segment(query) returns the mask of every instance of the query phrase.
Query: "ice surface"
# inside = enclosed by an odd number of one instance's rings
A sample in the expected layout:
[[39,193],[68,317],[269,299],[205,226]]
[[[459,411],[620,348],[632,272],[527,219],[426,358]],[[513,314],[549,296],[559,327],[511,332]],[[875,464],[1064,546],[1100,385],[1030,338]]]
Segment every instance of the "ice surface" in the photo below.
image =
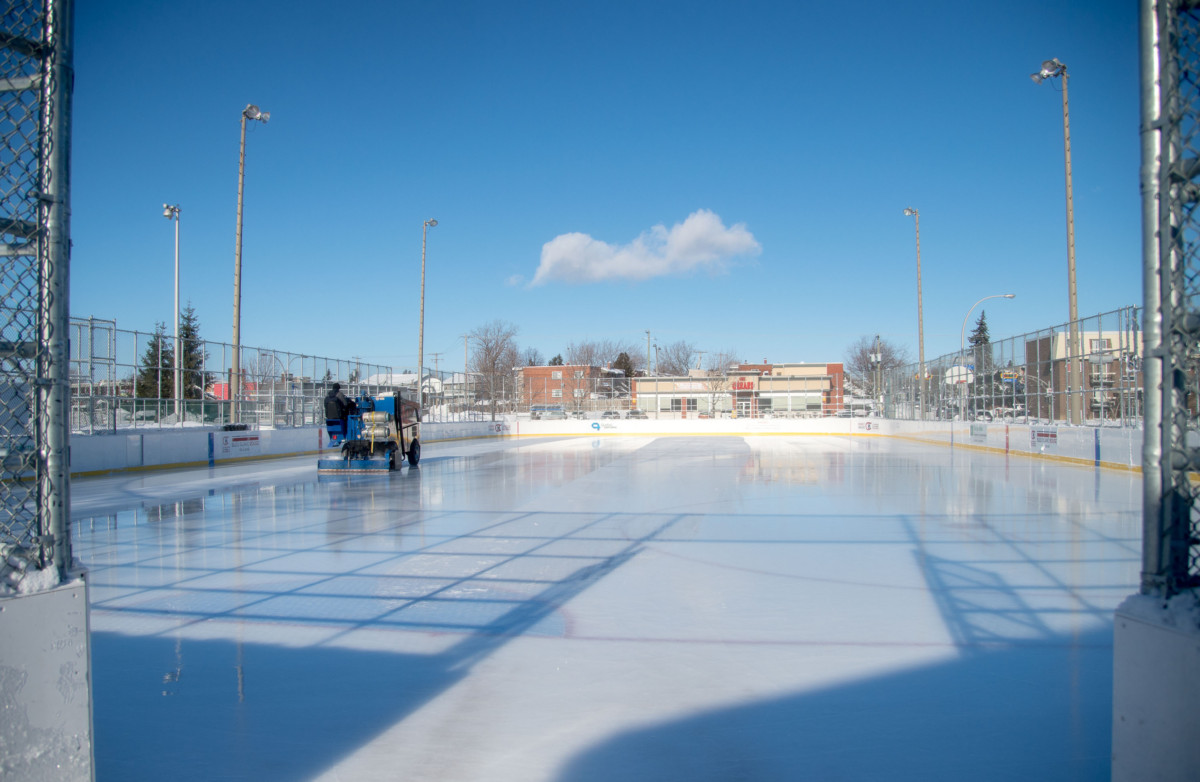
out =
[[314,458],[73,482],[75,552],[90,570],[98,780],[543,780],[1108,779],[1111,725],[1112,611],[1139,583],[1141,479],[1135,475],[878,439],[808,436],[503,440],[430,445],[419,467],[386,476],[317,478]]

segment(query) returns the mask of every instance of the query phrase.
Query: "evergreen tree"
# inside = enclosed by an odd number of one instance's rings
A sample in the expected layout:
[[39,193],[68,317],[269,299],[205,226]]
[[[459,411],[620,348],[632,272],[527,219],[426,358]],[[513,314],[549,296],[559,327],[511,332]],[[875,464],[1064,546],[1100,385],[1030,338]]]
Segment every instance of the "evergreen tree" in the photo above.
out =
[[634,368],[630,357],[627,352],[621,352],[613,363],[613,368],[622,371],[626,377],[632,377],[634,374]]
[[173,398],[174,376],[174,352],[171,344],[172,338],[167,335],[164,323],[159,321],[142,357],[135,385],[135,396],[139,398],[153,398],[164,399]]
[[973,379],[968,391],[972,396],[970,412],[977,414],[994,406],[995,398],[1005,392],[994,376],[995,369],[985,311],[981,311],[978,320],[968,339],[969,351],[969,360],[974,366]]
[[992,361],[989,331],[986,321],[986,312],[982,310],[974,329],[967,340],[971,350],[969,354],[975,367],[976,374],[985,374],[990,372],[992,368]]
[[182,367],[184,371],[183,399],[202,399],[206,388],[212,383],[212,375],[204,371],[205,362],[208,356],[205,346],[199,335],[200,326],[193,306],[189,303],[181,315],[180,338],[182,357]]
[[564,362],[563,358],[561,354],[557,354],[557,355],[549,361],[549,366],[563,366]]

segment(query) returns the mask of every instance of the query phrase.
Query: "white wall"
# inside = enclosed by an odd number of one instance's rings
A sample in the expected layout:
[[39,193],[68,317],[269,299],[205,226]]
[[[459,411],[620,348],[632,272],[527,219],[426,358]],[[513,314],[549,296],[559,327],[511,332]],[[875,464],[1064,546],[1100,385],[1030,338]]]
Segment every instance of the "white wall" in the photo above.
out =
[[[595,419],[533,420],[507,416],[496,422],[422,423],[422,442],[427,446],[446,440],[501,436],[593,436],[753,435],[891,436],[948,446],[977,448],[1075,463],[1140,469],[1142,436],[1139,429],[1120,429],[992,423],[898,421],[875,418],[766,419],[727,418],[713,419]],[[323,427],[235,432],[156,429],[135,433],[71,436],[71,472],[81,474],[178,465],[210,464],[214,464],[238,459],[315,453],[325,441]]]
[[[197,430],[150,429],[143,432],[94,435],[72,435],[70,442],[70,468],[73,475],[82,475],[136,469],[191,465],[215,464],[237,460],[316,453],[327,441],[323,426],[297,428],[252,430],[237,432]],[[423,445],[443,440],[497,435],[496,426],[488,422],[442,424],[430,423],[421,425]]]
[[545,420],[509,419],[509,434],[519,436],[686,435],[708,434],[747,435],[893,436],[947,446],[966,447],[1033,456],[1059,461],[1119,468],[1141,468],[1142,431],[1137,429],[1054,426],[1039,426],[1001,422],[983,423],[928,421],[899,421],[875,418],[761,419],[687,419],[585,419]]

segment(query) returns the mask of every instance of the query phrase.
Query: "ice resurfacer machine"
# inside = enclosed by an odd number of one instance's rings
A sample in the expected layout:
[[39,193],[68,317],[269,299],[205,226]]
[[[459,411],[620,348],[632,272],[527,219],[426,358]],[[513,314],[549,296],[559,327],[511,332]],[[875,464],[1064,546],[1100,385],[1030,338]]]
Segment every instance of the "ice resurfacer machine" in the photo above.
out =
[[373,473],[397,470],[399,456],[406,459],[411,467],[417,465],[420,455],[418,405],[396,395],[362,396],[354,400],[358,408],[345,419],[326,419],[326,430],[329,436],[328,449],[323,451],[318,463],[318,473]]

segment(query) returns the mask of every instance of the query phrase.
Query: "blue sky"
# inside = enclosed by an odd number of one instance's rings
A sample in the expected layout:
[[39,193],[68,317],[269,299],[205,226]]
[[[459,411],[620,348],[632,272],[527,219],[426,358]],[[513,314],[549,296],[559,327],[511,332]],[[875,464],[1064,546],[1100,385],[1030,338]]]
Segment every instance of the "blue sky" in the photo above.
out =
[[755,361],[840,361],[854,340],[878,333],[917,357],[914,226],[904,207],[920,209],[926,356],[957,350],[962,319],[977,298],[1011,291],[1017,298],[985,303],[993,339],[1056,324],[1068,318],[1061,93],[1057,81],[1035,86],[1028,75],[1053,56],[1069,66],[1079,311],[1086,316],[1141,302],[1139,194],[1137,3],[1113,0],[984,3],[932,2],[359,2],[334,12],[326,2],[83,2],[77,6],[74,110],[71,313],[117,320],[119,328],[148,329],[173,317],[173,228],[161,215],[164,201],[182,206],[182,297],[196,308],[204,338],[231,341],[239,115],[249,102],[271,112],[271,121],[248,130],[243,252],[242,343],[412,368],[417,354],[422,223],[429,218],[425,330],[426,364],[461,369],[464,333],[497,318],[517,325],[519,342],[552,357],[573,341],[617,339],[644,346],[647,328],[660,345],[681,340]]

